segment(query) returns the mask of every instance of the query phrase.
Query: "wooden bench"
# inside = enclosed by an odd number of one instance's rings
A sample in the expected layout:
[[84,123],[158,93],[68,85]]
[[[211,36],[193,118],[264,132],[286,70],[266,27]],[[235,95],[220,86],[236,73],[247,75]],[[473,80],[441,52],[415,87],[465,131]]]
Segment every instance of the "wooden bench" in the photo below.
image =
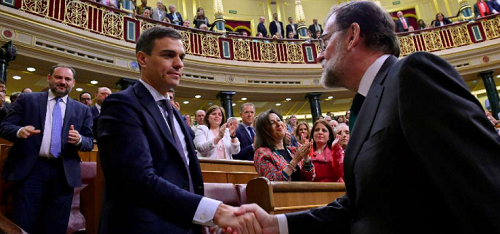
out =
[[252,161],[234,160],[208,159],[204,158],[199,158],[200,165],[204,182],[215,183],[224,183],[245,184],[252,179],[258,177],[258,174],[255,170],[254,164]]
[[330,203],[335,199],[344,195],[345,193],[345,187],[344,183],[301,182],[272,182],[263,176],[252,180],[247,184],[246,193],[248,203],[256,203],[269,213],[273,214],[288,213],[298,211],[307,210],[313,208],[324,206]]

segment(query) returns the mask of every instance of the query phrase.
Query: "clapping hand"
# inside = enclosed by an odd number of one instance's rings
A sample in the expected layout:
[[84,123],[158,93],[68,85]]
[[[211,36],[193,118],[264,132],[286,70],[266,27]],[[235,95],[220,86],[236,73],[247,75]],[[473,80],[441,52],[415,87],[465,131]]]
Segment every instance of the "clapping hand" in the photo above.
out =
[[334,146],[336,146],[339,142],[341,137],[340,134],[337,134],[335,137],[335,139],[332,143],[331,147],[333,150]]
[[218,137],[221,139],[224,138],[226,128],[227,124],[228,123],[223,124],[219,129],[219,133]]

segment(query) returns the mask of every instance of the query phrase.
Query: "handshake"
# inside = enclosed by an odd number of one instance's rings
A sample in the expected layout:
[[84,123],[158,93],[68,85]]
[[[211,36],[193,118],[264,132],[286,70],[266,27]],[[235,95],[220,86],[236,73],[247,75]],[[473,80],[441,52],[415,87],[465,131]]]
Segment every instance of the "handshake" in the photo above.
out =
[[[214,222],[222,229],[222,233],[233,234],[251,234],[255,233],[274,234],[279,234],[279,224],[276,216],[269,214],[256,204],[252,204],[242,205],[240,208],[222,204],[218,208],[214,216]],[[210,230],[214,232],[215,228]]]

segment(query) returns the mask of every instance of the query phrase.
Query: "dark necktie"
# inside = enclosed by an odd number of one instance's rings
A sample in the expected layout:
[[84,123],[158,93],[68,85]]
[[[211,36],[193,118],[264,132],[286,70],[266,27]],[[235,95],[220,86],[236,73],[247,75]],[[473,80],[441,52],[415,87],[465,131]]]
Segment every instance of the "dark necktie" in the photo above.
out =
[[187,163],[182,145],[178,136],[176,132],[173,117],[174,119],[173,109],[169,101],[168,101],[164,99],[159,101],[158,100],[158,105],[163,108],[163,109],[167,114],[167,121],[171,131],[171,133],[174,139],[176,147],[185,165],[187,171],[189,182],[189,191],[193,193],[194,193],[194,189],[190,172],[189,167]]
[[55,98],[55,103],[52,114],[52,128],[51,137],[50,152],[53,156],[57,158],[60,155],[61,151],[61,144],[62,122],[62,116],[61,109],[59,103],[61,100],[61,98]]
[[255,134],[254,133],[253,127],[250,126],[247,128],[250,133],[250,137],[253,144]]
[[362,95],[358,93],[355,96],[351,106],[351,111],[349,119],[349,128],[352,133],[353,129],[353,128],[358,115],[361,108],[365,99],[366,98]]

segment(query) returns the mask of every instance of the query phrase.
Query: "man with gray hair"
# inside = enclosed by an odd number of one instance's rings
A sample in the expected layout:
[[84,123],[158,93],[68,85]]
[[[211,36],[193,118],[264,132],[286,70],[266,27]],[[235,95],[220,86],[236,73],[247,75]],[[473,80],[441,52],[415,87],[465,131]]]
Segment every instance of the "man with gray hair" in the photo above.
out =
[[240,117],[242,118],[242,122],[238,127],[236,131],[236,136],[240,143],[240,149],[241,149],[239,153],[233,156],[234,159],[246,160],[253,161],[254,157],[254,146],[253,146],[255,134],[255,130],[253,126],[253,122],[255,117],[255,108],[254,104],[250,103],[245,103],[241,106],[240,113]]
[[254,212],[265,233],[322,233],[326,230],[337,233],[369,234],[386,233],[500,233],[500,138],[484,114],[482,107],[453,66],[441,58],[429,53],[417,52],[398,60],[399,50],[398,40],[394,31],[395,23],[386,11],[371,1],[350,1],[333,7],[326,19],[325,32],[319,39],[320,51],[317,61],[323,65],[322,84],[328,88],[341,86],[357,93],[352,104],[349,124],[352,136],[345,152],[344,165],[346,194],[324,207],[301,212],[274,216],[268,214],[256,205],[244,205],[238,213]]
[[168,7],[170,12],[166,16],[170,21],[172,24],[179,25],[183,26],[183,22],[182,15],[178,12],[176,11],[177,9],[175,5],[171,4]]
[[200,109],[200,110],[195,111],[194,114],[195,122],[197,123],[193,124],[192,129],[194,131],[196,131],[197,126],[202,125],[203,125],[203,120],[205,116],[205,111]]
[[158,1],[157,4],[157,8],[153,9],[152,16],[153,19],[158,21],[162,21],[167,17],[166,14],[167,14],[165,10],[164,10],[165,8],[162,1]]

